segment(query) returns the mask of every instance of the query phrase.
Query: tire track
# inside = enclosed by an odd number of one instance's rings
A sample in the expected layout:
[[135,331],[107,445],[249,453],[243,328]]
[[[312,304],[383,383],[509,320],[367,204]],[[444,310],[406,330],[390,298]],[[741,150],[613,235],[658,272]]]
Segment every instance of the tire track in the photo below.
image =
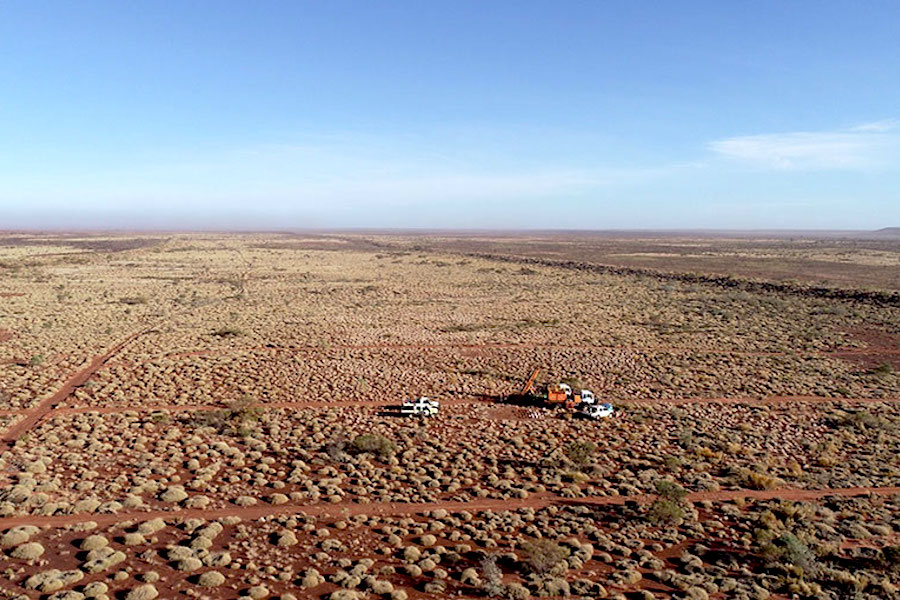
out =
[[0,436],[0,441],[11,445],[22,435],[31,429],[43,418],[52,413],[54,408],[68,398],[76,388],[82,385],[108,361],[120,351],[129,343],[151,330],[151,328],[146,328],[130,335],[116,344],[105,353],[95,357],[85,366],[70,376],[57,391],[40,402],[36,406],[18,414],[24,414],[24,417],[15,423]]
[[[900,403],[900,398],[853,398],[810,396],[774,396],[766,398],[734,397],[671,398],[667,399],[629,399],[617,400],[612,403],[622,406],[634,405],[646,405],[723,404],[778,405],[794,402],[803,403],[824,403],[831,402],[857,404]],[[53,418],[59,416],[94,413],[101,414],[116,414],[130,412],[198,412],[227,409],[226,405],[204,404],[150,404],[135,406],[103,406],[55,407],[45,412],[42,418]],[[297,409],[358,408],[374,408],[398,406],[398,400],[351,400],[279,402],[259,403],[255,406],[265,409]],[[441,406],[449,406],[481,403],[516,407],[520,405],[508,403],[482,396],[473,396],[469,398],[440,399]],[[0,410],[0,417],[30,414],[34,409],[22,409],[20,410]]]
[[[552,506],[615,506],[631,502],[646,503],[656,498],[655,494],[577,498],[565,498],[549,493],[539,493],[524,499],[483,499],[471,501],[442,501],[426,503],[398,503],[394,502],[341,504],[232,506],[216,509],[186,509],[142,511],[98,514],[88,513],[41,516],[21,516],[0,518],[0,530],[21,525],[33,525],[43,527],[60,527],[87,522],[95,522],[100,527],[128,521],[139,522],[157,518],[170,519],[197,518],[211,520],[232,516],[253,520],[270,516],[300,514],[330,518],[341,518],[360,514],[386,516],[420,514],[442,509],[451,512],[478,512],[530,508],[537,509]],[[866,495],[900,495],[900,487],[848,488],[753,490],[744,489],[689,493],[686,497],[687,502],[711,501],[720,502],[743,498],[762,500],[778,499],[793,500],[810,500],[830,496],[852,497]]]

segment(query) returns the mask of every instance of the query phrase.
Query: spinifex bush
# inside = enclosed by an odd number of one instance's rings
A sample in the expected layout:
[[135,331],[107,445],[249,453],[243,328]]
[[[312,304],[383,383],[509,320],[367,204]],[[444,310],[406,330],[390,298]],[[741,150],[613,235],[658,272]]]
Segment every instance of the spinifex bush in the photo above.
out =
[[805,574],[814,575],[818,569],[815,554],[805,543],[792,533],[785,532],[770,541],[761,543],[762,554],[771,561],[795,569],[801,577]]
[[352,445],[353,449],[358,452],[369,452],[377,455],[382,458],[386,458],[394,454],[397,450],[396,444],[382,435],[376,434],[364,434],[354,438]]
[[651,506],[648,513],[648,519],[653,523],[658,524],[676,522],[684,518],[685,512],[682,502],[687,494],[686,490],[676,483],[668,480],[657,480],[656,487],[658,496]]
[[571,552],[568,549],[546,538],[523,543],[519,554],[522,561],[531,571],[540,574],[544,574],[549,572],[567,558]]
[[576,465],[583,466],[589,463],[591,459],[597,451],[597,445],[591,441],[577,440],[566,445],[563,450],[566,457]]

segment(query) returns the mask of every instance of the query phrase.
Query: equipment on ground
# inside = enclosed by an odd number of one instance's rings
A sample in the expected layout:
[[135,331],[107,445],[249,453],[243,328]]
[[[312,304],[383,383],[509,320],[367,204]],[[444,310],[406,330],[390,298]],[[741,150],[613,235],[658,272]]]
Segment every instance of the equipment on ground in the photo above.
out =
[[[584,407],[597,406],[597,401],[593,393],[586,389],[573,389],[570,385],[561,382],[547,386],[545,394],[538,393],[536,389],[536,381],[540,370],[535,368],[519,394],[519,398],[530,397],[545,401],[550,406],[564,406],[568,409],[574,411]],[[604,410],[594,411],[602,417],[608,416]],[[607,402],[604,406],[612,407]]]
[[602,403],[598,404],[583,404],[578,413],[588,418],[597,419],[608,418],[614,414],[615,410],[611,403]]
[[405,416],[421,416],[428,417],[437,415],[440,407],[439,403],[426,397],[421,397],[417,399],[404,402],[400,408],[400,413]]
[[559,383],[554,385],[548,386],[547,393],[547,399],[548,403],[557,405],[562,404],[571,410],[582,404],[595,404],[596,400],[592,392],[586,389],[574,390],[567,384],[563,383]]
[[526,396],[535,394],[535,382],[540,371],[539,369],[534,369],[534,370],[519,394],[521,396]]

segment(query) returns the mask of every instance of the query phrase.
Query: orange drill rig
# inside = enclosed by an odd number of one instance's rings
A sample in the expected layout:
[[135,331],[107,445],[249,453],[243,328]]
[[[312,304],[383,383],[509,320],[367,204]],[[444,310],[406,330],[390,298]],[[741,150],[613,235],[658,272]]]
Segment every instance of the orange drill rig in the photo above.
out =
[[593,393],[589,390],[584,389],[578,390],[573,390],[572,387],[564,383],[558,383],[547,387],[545,396],[537,393],[535,383],[541,369],[535,369],[520,392],[520,397],[536,397],[545,399],[547,403],[553,406],[564,406],[570,410],[575,410],[580,404],[594,404],[596,401]]

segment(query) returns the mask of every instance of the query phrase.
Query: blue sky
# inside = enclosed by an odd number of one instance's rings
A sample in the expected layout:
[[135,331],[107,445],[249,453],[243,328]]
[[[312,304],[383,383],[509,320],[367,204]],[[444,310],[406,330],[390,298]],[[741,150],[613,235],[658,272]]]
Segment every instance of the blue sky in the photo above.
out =
[[900,224],[900,4],[893,2],[394,2],[78,2],[15,0],[0,3],[0,227],[292,228],[319,227],[610,228],[791,228],[870,229]]

